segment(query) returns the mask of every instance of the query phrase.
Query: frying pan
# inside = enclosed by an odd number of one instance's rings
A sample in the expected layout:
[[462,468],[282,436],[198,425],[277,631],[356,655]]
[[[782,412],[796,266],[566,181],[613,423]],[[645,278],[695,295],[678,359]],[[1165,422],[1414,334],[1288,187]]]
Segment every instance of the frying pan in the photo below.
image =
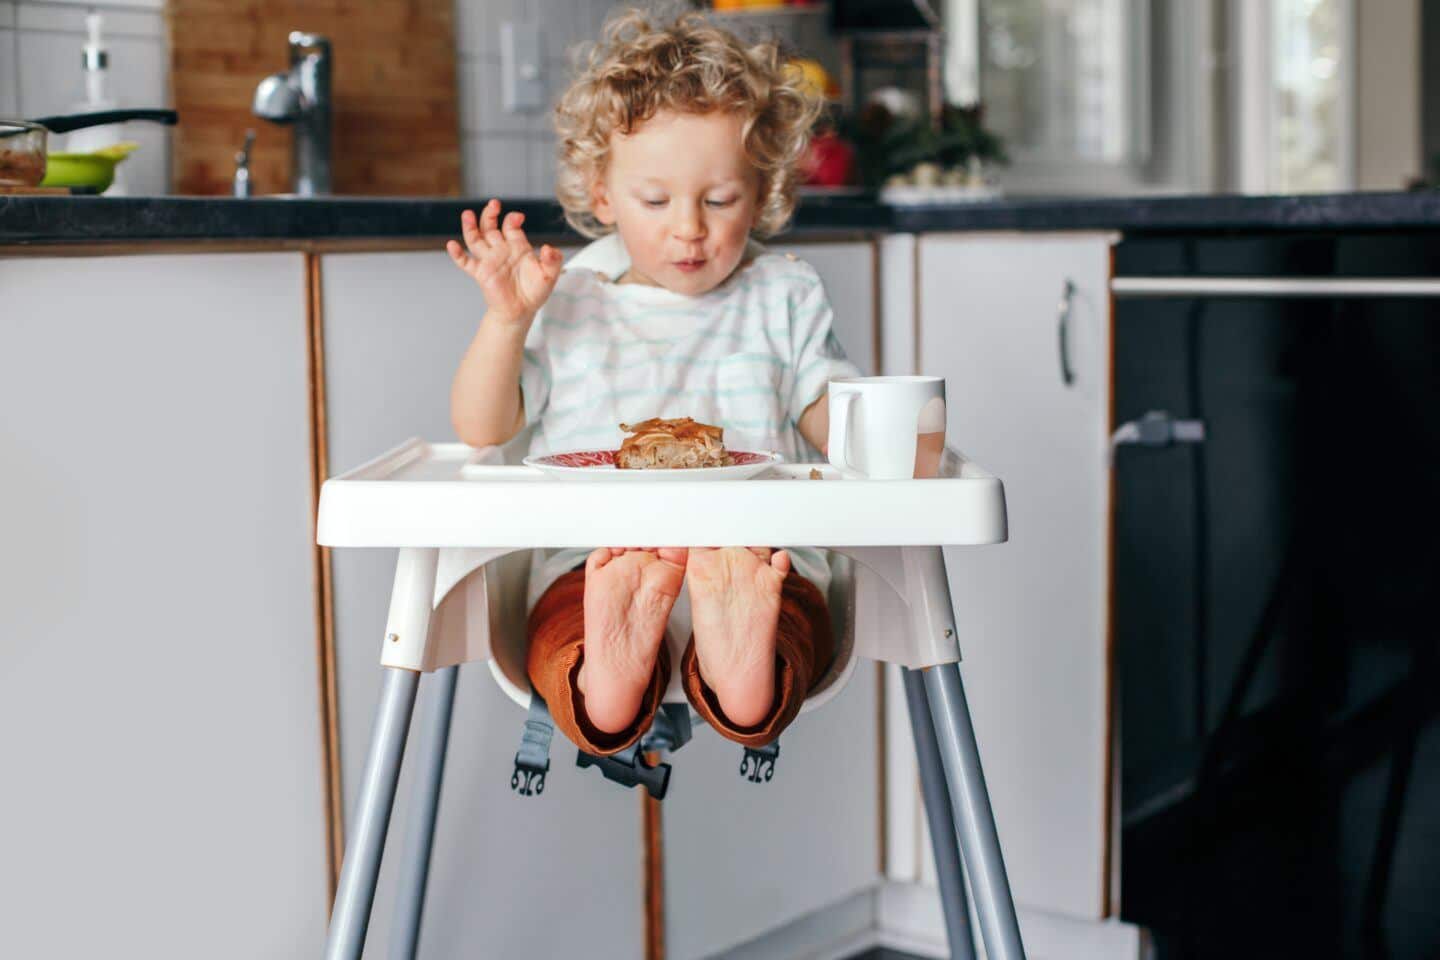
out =
[[178,119],[176,111],[156,109],[122,109],[69,115],[44,117],[33,120],[0,119],[0,186],[35,187],[43,179],[46,171],[47,139],[49,133],[65,133],[84,128],[131,120],[146,120],[174,126]]

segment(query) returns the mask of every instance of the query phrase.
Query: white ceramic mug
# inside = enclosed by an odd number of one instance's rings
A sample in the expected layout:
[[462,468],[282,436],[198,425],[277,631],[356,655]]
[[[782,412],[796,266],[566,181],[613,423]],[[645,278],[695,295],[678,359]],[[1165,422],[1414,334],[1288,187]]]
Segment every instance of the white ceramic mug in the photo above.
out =
[[835,467],[874,479],[900,479],[937,476],[946,427],[944,378],[924,376],[884,376],[835,379],[829,382],[829,426],[828,459]]

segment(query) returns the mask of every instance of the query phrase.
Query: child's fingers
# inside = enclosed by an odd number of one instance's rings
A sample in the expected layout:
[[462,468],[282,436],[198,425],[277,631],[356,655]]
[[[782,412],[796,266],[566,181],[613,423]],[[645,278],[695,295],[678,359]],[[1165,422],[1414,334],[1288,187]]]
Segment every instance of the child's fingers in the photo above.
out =
[[503,238],[498,229],[498,224],[500,209],[500,204],[498,200],[492,199],[487,204],[482,212],[479,226],[487,246],[503,245]]
[[510,259],[515,262],[532,251],[532,247],[522,228],[525,217],[522,213],[510,212],[503,220],[503,234],[507,247]]
[[544,244],[540,250],[537,258],[547,279],[553,281],[559,274],[563,265],[563,255],[548,244]]
[[445,247],[447,253],[454,262],[463,269],[468,270],[470,262],[472,259],[459,242],[452,240],[448,240]]
[[478,225],[476,216],[473,210],[465,210],[461,216],[462,236],[466,246],[476,257],[480,256],[488,247]]
[[778,550],[770,557],[770,564],[773,569],[782,574],[789,574],[791,567],[791,561],[790,556],[786,550]]

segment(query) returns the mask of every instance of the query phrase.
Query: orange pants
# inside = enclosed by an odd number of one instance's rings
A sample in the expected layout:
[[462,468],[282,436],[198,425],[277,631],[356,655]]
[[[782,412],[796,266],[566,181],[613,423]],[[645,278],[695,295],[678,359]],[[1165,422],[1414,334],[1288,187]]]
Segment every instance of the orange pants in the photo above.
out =
[[[533,687],[547,703],[555,726],[582,750],[595,755],[610,755],[631,745],[648,730],[670,680],[670,652],[662,641],[657,664],[636,719],[626,730],[615,733],[602,732],[589,721],[577,680],[584,653],[583,599],[585,572],[583,568],[566,573],[547,589],[529,616],[527,631],[529,639],[527,671]],[[701,678],[692,634],[681,661],[684,690],[694,709],[724,737],[747,746],[761,746],[772,742],[795,719],[808,692],[828,667],[833,656],[833,637],[826,602],[816,586],[792,570],[783,582],[776,648],[775,701],[768,716],[754,726],[740,727],[726,719],[714,693]]]

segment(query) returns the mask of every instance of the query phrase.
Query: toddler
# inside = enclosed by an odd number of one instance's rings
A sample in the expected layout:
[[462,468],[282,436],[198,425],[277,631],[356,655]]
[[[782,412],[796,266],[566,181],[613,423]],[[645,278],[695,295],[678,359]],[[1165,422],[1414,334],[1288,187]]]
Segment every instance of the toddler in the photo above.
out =
[[[498,201],[462,215],[463,243],[448,242],[451,259],[481,286],[487,310],[454,379],[451,416],[460,439],[474,446],[501,444],[533,426],[532,452],[618,448],[621,424],[683,415],[724,427],[730,449],[772,449],[798,460],[804,445],[823,450],[828,430],[826,386],[831,378],[859,375],[833,338],[831,309],[816,271],[801,261],[765,252],[751,237],[773,235],[787,223],[795,205],[796,170],[820,106],[772,44],[747,45],[693,13],[665,23],[634,10],[612,20],[556,109],[559,149],[556,192],[572,226],[587,237],[604,237],[626,269],[613,276],[582,268],[562,269],[562,256],[548,245],[534,252],[517,213],[502,215]],[[562,732],[588,753],[613,754],[642,736],[672,685],[721,735],[750,746],[769,744],[792,719],[832,658],[825,558],[818,550],[603,548],[538,552],[532,570],[528,674]]]

